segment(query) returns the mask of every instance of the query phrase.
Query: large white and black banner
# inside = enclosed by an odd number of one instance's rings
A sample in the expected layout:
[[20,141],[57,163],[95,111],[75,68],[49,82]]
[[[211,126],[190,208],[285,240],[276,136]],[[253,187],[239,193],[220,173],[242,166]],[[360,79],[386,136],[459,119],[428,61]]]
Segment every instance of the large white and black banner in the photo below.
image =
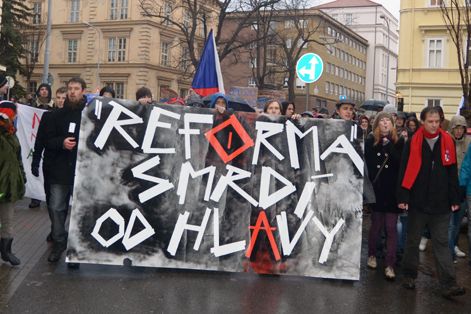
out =
[[180,268],[242,272],[270,273],[355,280],[359,278],[362,216],[363,161],[355,137],[355,126],[344,121],[316,119],[288,120],[284,117],[232,112],[219,113],[215,110],[165,105],[143,106],[130,102],[97,98],[84,111],[81,125],[68,244],[67,261],[106,264]]

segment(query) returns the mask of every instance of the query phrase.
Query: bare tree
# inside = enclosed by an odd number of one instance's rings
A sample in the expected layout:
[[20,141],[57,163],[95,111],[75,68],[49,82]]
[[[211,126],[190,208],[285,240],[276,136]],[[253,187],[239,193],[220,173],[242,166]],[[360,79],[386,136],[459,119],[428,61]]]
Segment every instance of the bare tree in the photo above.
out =
[[26,26],[24,32],[25,35],[24,40],[25,52],[22,74],[26,80],[27,87],[30,86],[32,76],[39,60],[39,52],[45,41],[45,30],[39,25],[33,25],[35,24]]
[[[199,61],[199,52],[207,36],[210,26],[214,28],[215,41],[218,48],[219,58],[221,61],[235,50],[248,46],[256,39],[248,40],[241,40],[244,36],[239,36],[242,31],[251,24],[255,15],[261,10],[281,1],[279,0],[225,0],[221,1],[211,0],[178,0],[175,2],[167,0],[139,0],[139,6],[143,17],[156,18],[164,25],[172,27],[182,34],[179,39],[180,45],[186,49],[185,53],[186,59],[190,61],[193,68],[197,68]],[[236,24],[232,26],[232,31],[229,36],[223,36],[222,29],[226,26],[226,22],[229,14],[238,14],[238,19]]]
[[470,12],[471,8],[471,3],[467,0],[449,0],[447,1],[441,1],[440,8],[450,37],[456,48],[457,58],[460,75],[462,91],[464,101],[464,105],[461,111],[461,114],[466,117],[469,126],[471,119],[471,81],[469,69],[470,63],[470,50],[471,28],[471,16]]
[[308,8],[309,3],[305,0],[284,0],[281,4],[280,12],[277,16],[276,23],[276,36],[273,44],[278,47],[277,66],[279,73],[284,75],[283,80],[288,89],[288,98],[293,101],[295,97],[296,77],[296,65],[298,60],[306,51],[307,46],[312,44],[322,46],[332,45],[336,43],[337,39],[326,36],[323,14],[322,12]]

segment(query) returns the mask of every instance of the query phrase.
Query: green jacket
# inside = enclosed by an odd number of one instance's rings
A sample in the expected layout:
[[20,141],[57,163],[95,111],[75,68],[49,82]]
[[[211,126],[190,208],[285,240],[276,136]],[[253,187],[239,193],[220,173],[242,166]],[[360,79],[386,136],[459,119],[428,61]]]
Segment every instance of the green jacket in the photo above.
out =
[[26,183],[25,175],[21,158],[21,148],[16,135],[7,133],[4,129],[0,127],[0,203],[14,202],[23,198],[25,191],[25,181]]

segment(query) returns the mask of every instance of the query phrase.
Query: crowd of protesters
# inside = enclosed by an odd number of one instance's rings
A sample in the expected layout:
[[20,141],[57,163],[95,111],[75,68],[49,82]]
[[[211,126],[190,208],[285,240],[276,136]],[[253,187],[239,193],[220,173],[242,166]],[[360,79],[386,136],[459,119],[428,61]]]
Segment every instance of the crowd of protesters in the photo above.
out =
[[[462,295],[466,292],[457,283],[453,262],[467,254],[458,248],[459,233],[462,219],[467,210],[469,223],[471,203],[471,150],[466,121],[463,116],[455,116],[450,121],[446,120],[441,107],[427,107],[420,114],[420,122],[415,113],[398,112],[393,104],[388,104],[373,117],[357,113],[354,102],[346,100],[340,101],[332,115],[324,108],[317,108],[297,114],[295,102],[271,100],[264,105],[263,114],[282,115],[294,120],[305,118],[324,119],[329,118],[342,119],[354,124],[358,128],[357,136],[365,161],[365,195],[369,188],[374,197],[365,197],[366,206],[370,212],[371,221],[369,230],[367,267],[377,269],[380,263],[378,257],[385,255],[383,266],[385,279],[395,280],[397,264],[401,263],[404,277],[403,287],[414,290],[419,260],[419,251],[424,249],[427,236],[431,238],[442,295],[448,297]],[[41,84],[34,97],[28,100],[28,105],[47,110],[42,117],[38,131],[31,166],[32,175],[39,176],[41,159],[47,208],[51,222],[51,229],[46,241],[52,242],[52,249],[47,260],[52,263],[58,262],[66,248],[67,235],[66,220],[72,193],[81,113],[87,102],[85,95],[86,83],[80,78],[73,78],[56,91],[54,99],[49,84]],[[13,265],[19,265],[20,261],[12,252],[14,203],[24,197],[26,179],[20,155],[20,145],[15,135],[16,104],[9,101],[1,101],[0,107],[0,208],[1,258]],[[171,98],[166,103],[203,108],[213,108],[221,114],[232,112],[228,98],[223,94],[214,94],[208,103],[195,93],[191,93],[185,98]],[[144,107],[155,103],[151,90],[145,86],[136,90],[136,101]],[[117,95],[110,86],[101,88],[99,96],[113,98]],[[0,97],[6,94],[7,82],[6,77],[0,74]],[[40,207],[40,201],[32,198],[29,208]],[[471,228],[468,228],[469,241],[471,250]],[[70,263],[68,267],[79,267]],[[70,125],[78,126],[71,130]]]

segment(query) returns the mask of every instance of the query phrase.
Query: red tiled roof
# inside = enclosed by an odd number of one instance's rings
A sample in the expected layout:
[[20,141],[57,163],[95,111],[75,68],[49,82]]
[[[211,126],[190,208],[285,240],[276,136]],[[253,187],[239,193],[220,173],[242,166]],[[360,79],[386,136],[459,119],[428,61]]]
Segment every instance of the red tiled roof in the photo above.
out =
[[377,6],[381,6],[381,4],[379,4],[373,1],[367,0],[337,0],[325,4],[314,7],[314,8],[319,9],[335,8],[354,7],[366,7]]

